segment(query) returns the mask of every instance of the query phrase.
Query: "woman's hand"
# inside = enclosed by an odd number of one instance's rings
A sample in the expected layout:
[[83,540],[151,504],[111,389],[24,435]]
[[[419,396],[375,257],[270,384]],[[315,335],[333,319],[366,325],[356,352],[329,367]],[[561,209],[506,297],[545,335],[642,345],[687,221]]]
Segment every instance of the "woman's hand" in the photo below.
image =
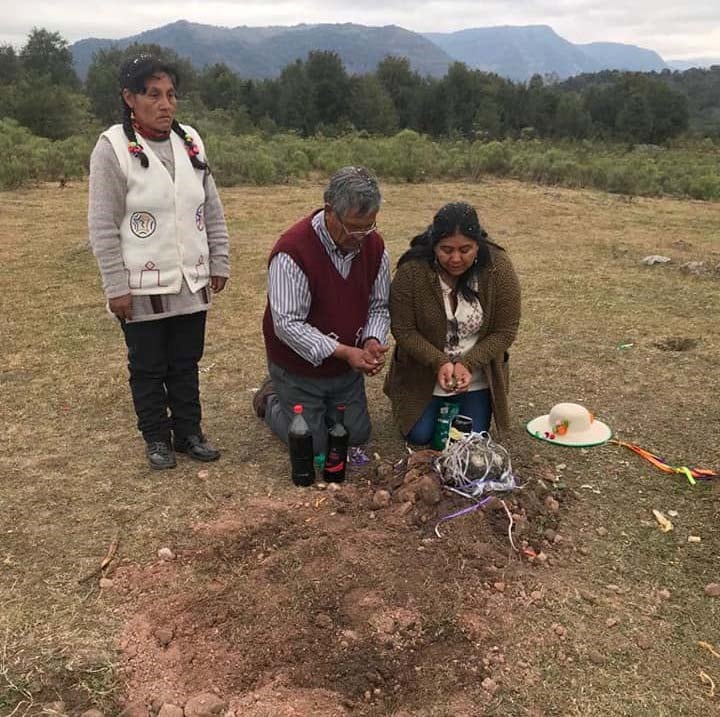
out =
[[129,293],[122,296],[109,299],[108,304],[110,310],[120,321],[130,320],[132,317],[132,294]]
[[459,392],[467,391],[472,379],[472,373],[461,363],[459,362],[454,364],[454,375],[456,382],[456,386],[455,390]]
[[438,371],[437,378],[438,383],[442,389],[448,392],[453,391],[455,388],[454,366],[451,362],[447,362],[440,367]]
[[212,276],[210,280],[211,289],[213,293],[220,293],[225,287],[228,278],[221,276]]

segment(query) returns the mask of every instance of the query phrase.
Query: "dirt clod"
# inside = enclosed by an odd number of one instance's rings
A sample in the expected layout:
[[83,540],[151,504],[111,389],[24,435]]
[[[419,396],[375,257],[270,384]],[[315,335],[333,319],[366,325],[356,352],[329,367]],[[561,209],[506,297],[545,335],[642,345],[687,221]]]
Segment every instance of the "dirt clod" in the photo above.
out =
[[385,508],[390,505],[391,499],[391,495],[389,491],[383,490],[379,490],[374,493],[372,500],[372,507],[377,510]]
[[716,598],[720,597],[720,584],[716,583],[710,583],[705,586],[704,591],[707,596]]
[[146,705],[141,702],[132,702],[125,707],[120,713],[119,717],[150,717],[150,713]]
[[157,551],[157,555],[159,559],[167,561],[174,560],[175,558],[175,554],[170,548],[166,547],[162,547]]
[[179,706],[168,703],[165,703],[161,708],[158,713],[158,717],[184,717],[184,710]]
[[226,703],[216,695],[209,693],[200,693],[190,698],[185,705],[184,712],[185,717],[213,717],[221,714],[226,708]]

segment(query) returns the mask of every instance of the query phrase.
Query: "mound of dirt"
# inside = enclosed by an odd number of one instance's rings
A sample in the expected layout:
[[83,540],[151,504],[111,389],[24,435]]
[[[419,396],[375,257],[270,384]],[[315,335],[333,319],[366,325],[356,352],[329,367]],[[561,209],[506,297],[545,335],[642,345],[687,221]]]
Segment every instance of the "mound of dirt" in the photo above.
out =
[[[398,463],[381,462],[340,486],[315,486],[293,502],[271,499],[255,499],[213,523],[197,525],[173,561],[118,568],[114,583],[127,602],[129,620],[121,643],[129,700],[182,705],[194,694],[211,691],[228,703],[228,715],[266,715],[417,714],[420,706],[449,704],[458,693],[479,707],[488,703],[517,668],[505,664],[502,647],[516,619],[533,603],[532,573],[575,548],[558,533],[563,492],[556,489],[551,467],[535,465],[532,472],[548,479],[527,481],[522,489],[473,513],[444,523],[442,540],[434,535],[437,519],[468,505],[443,491],[431,465],[433,452],[419,452]],[[514,551],[508,540],[509,513],[513,519]]]

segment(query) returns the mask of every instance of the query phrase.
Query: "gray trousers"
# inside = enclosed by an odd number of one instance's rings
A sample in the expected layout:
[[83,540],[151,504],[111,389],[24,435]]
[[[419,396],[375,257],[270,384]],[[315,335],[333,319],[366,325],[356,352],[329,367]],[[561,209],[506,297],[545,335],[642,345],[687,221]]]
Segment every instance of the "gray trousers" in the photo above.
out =
[[346,405],[344,424],[349,432],[350,446],[365,444],[369,439],[371,431],[363,374],[351,370],[339,377],[323,378],[310,378],[290,373],[270,362],[268,368],[276,393],[267,398],[265,421],[277,436],[287,443],[289,424],[293,416],[293,406],[300,403],[303,407],[303,415],[309,426],[313,436],[314,454],[326,453],[328,427],[336,420],[336,405]]

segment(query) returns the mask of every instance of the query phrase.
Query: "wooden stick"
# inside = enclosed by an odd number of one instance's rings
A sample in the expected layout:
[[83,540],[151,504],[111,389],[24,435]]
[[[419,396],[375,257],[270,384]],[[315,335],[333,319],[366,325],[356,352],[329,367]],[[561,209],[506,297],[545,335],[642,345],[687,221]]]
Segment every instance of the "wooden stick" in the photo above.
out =
[[119,545],[120,532],[117,529],[113,538],[106,555],[101,562],[99,566],[89,573],[77,580],[80,584],[105,571],[115,556]]

